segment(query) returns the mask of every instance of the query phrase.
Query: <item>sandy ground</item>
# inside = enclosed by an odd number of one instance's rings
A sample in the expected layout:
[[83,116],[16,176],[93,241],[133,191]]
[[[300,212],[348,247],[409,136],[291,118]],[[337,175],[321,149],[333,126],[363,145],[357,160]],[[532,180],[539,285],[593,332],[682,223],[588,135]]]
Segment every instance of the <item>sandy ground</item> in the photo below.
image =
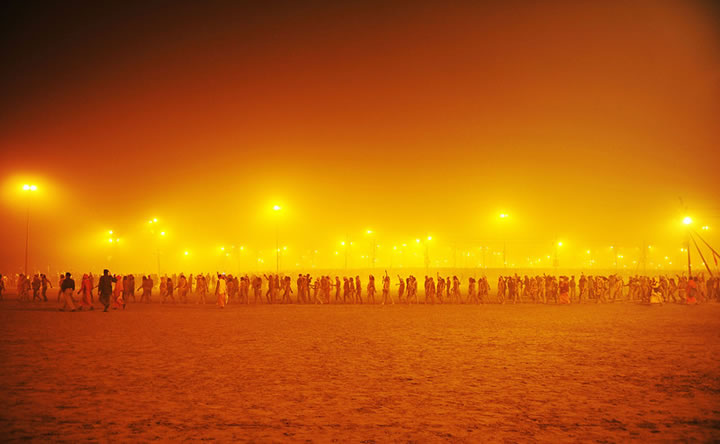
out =
[[263,442],[295,441],[338,442],[543,442],[706,441],[720,440],[720,305],[651,307],[628,304],[553,306],[230,306],[223,311],[210,306],[131,305],[126,312],[59,313],[47,305],[0,302],[0,400],[0,436],[5,440],[73,441],[228,440]]

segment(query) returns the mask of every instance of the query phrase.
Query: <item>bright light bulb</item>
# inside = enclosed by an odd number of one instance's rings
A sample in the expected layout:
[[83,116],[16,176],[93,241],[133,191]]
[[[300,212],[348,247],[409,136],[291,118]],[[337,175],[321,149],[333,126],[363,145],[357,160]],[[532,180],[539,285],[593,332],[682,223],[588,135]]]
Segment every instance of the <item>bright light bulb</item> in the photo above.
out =
[[186,250],[184,253],[185,256],[188,256],[189,254],[188,250],[187,252]]
[[109,230],[109,232],[108,233],[112,235],[113,234],[113,230]]
[[433,240],[432,239],[432,236],[428,236],[427,239],[429,241]]
[[278,211],[282,208],[278,205],[274,205],[273,208],[274,211]]
[[563,246],[563,242],[561,241],[559,242],[558,243],[559,248],[560,247]]
[[159,234],[162,236],[165,236],[166,233],[163,231]]
[[30,190],[30,185],[26,184],[24,185],[23,186],[23,190],[26,190],[24,191]]
[[690,225],[692,223],[692,219],[688,216],[687,216],[683,219],[683,223],[686,225]]

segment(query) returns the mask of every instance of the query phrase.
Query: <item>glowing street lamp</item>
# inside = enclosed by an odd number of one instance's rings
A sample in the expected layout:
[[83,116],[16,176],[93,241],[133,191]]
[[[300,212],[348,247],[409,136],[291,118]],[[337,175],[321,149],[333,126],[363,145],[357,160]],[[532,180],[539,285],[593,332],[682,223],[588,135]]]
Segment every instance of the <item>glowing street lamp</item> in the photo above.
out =
[[[506,251],[507,253],[506,246],[506,241],[504,238],[503,243],[503,262],[504,268],[507,268],[507,262]],[[508,213],[501,213],[499,216],[500,219],[504,221],[510,218]]]
[[561,241],[557,241],[556,244],[554,257],[553,264],[556,269],[559,267],[559,248],[563,246],[563,242]]
[[425,261],[426,275],[429,274],[429,266],[430,262],[429,251],[429,242],[432,241],[432,236],[428,235],[430,236],[427,236],[427,242],[425,242],[425,255],[424,259]]
[[371,229],[367,229],[366,232],[370,237],[370,241],[372,245],[371,267],[373,269],[375,268],[376,260],[376,251],[377,245],[375,239],[375,232]]
[[688,277],[692,276],[691,266],[690,243],[690,225],[691,225],[693,221],[692,221],[691,217],[687,216],[683,218],[683,225],[684,223],[687,227],[686,244],[687,248],[688,266]]
[[[26,218],[26,235],[25,258],[25,275],[27,278],[28,272],[28,262],[29,240],[29,229],[30,207],[30,200],[28,195]],[[33,184],[24,184],[22,188],[24,191],[32,193],[32,192],[37,191],[37,186]]]
[[[276,249],[275,247],[276,253],[276,274],[279,274],[279,257],[280,253],[279,244],[279,215],[275,217],[276,227]],[[277,213],[279,213],[281,209],[281,206],[277,204],[273,206],[273,210]]]
[[349,249],[353,244],[353,242],[349,241],[349,235],[350,234],[346,233],[346,240],[342,241],[341,242],[341,246],[343,246],[344,250],[344,265],[346,271],[348,269],[349,257]]

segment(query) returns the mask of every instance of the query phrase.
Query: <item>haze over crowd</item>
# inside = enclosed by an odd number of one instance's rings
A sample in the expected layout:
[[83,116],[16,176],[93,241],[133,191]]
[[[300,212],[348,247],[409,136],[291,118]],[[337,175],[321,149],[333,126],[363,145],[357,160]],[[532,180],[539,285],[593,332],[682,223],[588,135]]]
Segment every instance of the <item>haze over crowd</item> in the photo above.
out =
[[[624,3],[504,2],[494,5],[409,2],[402,7],[378,2],[327,2],[263,4],[182,4],[92,5],[79,15],[59,4],[40,9],[20,3],[5,7],[16,20],[5,29],[0,134],[2,201],[0,268],[5,274],[22,270],[27,206],[30,200],[30,268],[156,271],[158,258],[168,270],[274,269],[276,242],[282,250],[282,268],[345,268],[357,268],[368,267],[374,254],[377,267],[417,267],[470,266],[504,267],[501,252],[516,267],[560,267],[638,268],[639,263],[672,269],[684,259],[685,229],[679,220],[690,214],[709,243],[717,245],[720,216],[718,183],[720,92],[720,54],[717,10],[710,2],[661,0]],[[26,182],[39,186],[31,198],[20,189]]]

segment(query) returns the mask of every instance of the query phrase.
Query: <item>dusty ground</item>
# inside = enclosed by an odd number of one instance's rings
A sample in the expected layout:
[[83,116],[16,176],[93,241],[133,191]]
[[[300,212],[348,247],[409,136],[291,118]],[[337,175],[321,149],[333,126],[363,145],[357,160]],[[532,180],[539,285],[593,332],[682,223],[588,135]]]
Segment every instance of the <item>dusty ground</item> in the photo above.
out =
[[228,307],[224,312],[211,306],[131,305],[126,312],[58,313],[47,306],[0,302],[0,438],[12,439],[128,441],[199,439],[257,441],[419,442],[536,441],[711,441],[720,439],[720,305],[648,307],[628,304],[569,306],[272,306]]

